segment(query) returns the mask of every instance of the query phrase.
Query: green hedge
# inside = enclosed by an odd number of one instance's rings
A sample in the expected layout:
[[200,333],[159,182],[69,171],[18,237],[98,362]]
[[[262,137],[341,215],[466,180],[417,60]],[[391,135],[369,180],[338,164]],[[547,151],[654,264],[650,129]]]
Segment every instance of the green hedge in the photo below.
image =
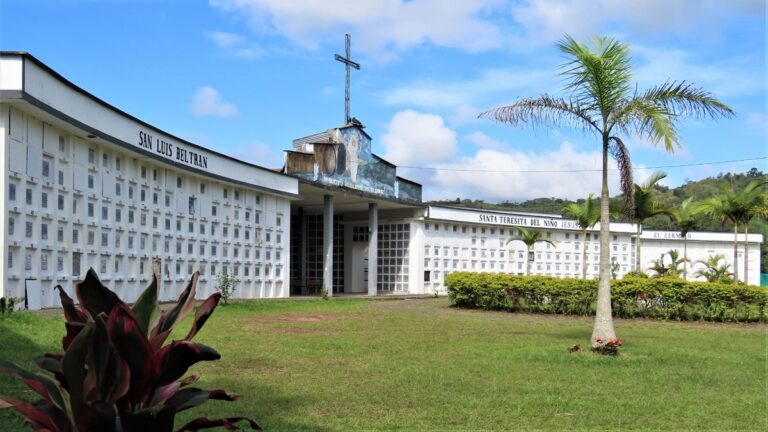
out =
[[[675,278],[643,279],[637,277],[611,281],[612,303],[614,316],[626,318],[640,317],[661,319],[723,321],[766,321],[766,306],[768,302],[768,290],[754,286],[730,285],[701,282],[688,282]],[[452,303],[458,307],[541,313],[591,315],[595,313],[597,280],[565,279],[542,276],[522,276],[501,274],[458,272],[446,276],[445,281]]]

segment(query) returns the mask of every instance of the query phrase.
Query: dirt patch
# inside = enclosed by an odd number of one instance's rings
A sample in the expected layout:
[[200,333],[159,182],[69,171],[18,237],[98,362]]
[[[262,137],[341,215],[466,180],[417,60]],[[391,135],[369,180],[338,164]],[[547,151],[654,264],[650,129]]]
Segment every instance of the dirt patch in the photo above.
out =
[[275,314],[246,318],[246,323],[257,326],[258,330],[264,333],[282,335],[296,335],[319,334],[326,335],[331,334],[346,333],[352,331],[350,328],[341,328],[337,325],[313,325],[318,323],[325,324],[329,324],[342,319],[360,317],[360,314],[340,312],[315,312],[309,313],[291,312],[293,313]]
[[353,314],[337,313],[328,313],[316,312],[314,313],[297,313],[275,314],[253,317],[246,319],[246,322],[253,324],[273,324],[296,323],[313,323],[329,321],[350,316]]

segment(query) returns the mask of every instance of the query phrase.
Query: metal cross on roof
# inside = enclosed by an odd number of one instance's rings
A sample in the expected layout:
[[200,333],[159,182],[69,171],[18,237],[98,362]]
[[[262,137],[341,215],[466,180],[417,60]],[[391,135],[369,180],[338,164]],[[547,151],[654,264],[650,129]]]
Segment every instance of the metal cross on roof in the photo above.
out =
[[351,119],[350,114],[350,66],[358,70],[360,69],[360,65],[357,63],[351,60],[350,56],[351,42],[351,38],[349,34],[345,34],[345,50],[346,56],[344,57],[338,54],[335,54],[335,60],[339,61],[345,64],[346,73],[345,92],[345,124],[349,123]]

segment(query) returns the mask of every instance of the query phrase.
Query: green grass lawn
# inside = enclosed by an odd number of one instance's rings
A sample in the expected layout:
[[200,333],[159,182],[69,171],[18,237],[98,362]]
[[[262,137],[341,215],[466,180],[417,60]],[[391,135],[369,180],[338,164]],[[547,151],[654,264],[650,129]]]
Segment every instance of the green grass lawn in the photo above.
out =
[[[221,416],[250,415],[267,430],[434,429],[673,429],[768,430],[767,326],[618,320],[615,326],[624,344],[620,358],[565,353],[570,344],[588,342],[592,323],[590,318],[460,310],[450,308],[446,299],[388,301],[340,300],[242,302],[219,308],[196,339],[217,348],[224,357],[219,361],[195,365],[191,372],[202,375],[202,388],[221,388],[241,394],[239,402],[210,402],[180,417],[177,424],[200,415]],[[33,354],[59,350],[63,327],[61,317],[18,313],[0,320],[0,356],[31,367]],[[0,412],[0,431],[24,430],[19,416],[6,410]],[[0,377],[0,393],[31,397],[31,393],[7,377]]]

